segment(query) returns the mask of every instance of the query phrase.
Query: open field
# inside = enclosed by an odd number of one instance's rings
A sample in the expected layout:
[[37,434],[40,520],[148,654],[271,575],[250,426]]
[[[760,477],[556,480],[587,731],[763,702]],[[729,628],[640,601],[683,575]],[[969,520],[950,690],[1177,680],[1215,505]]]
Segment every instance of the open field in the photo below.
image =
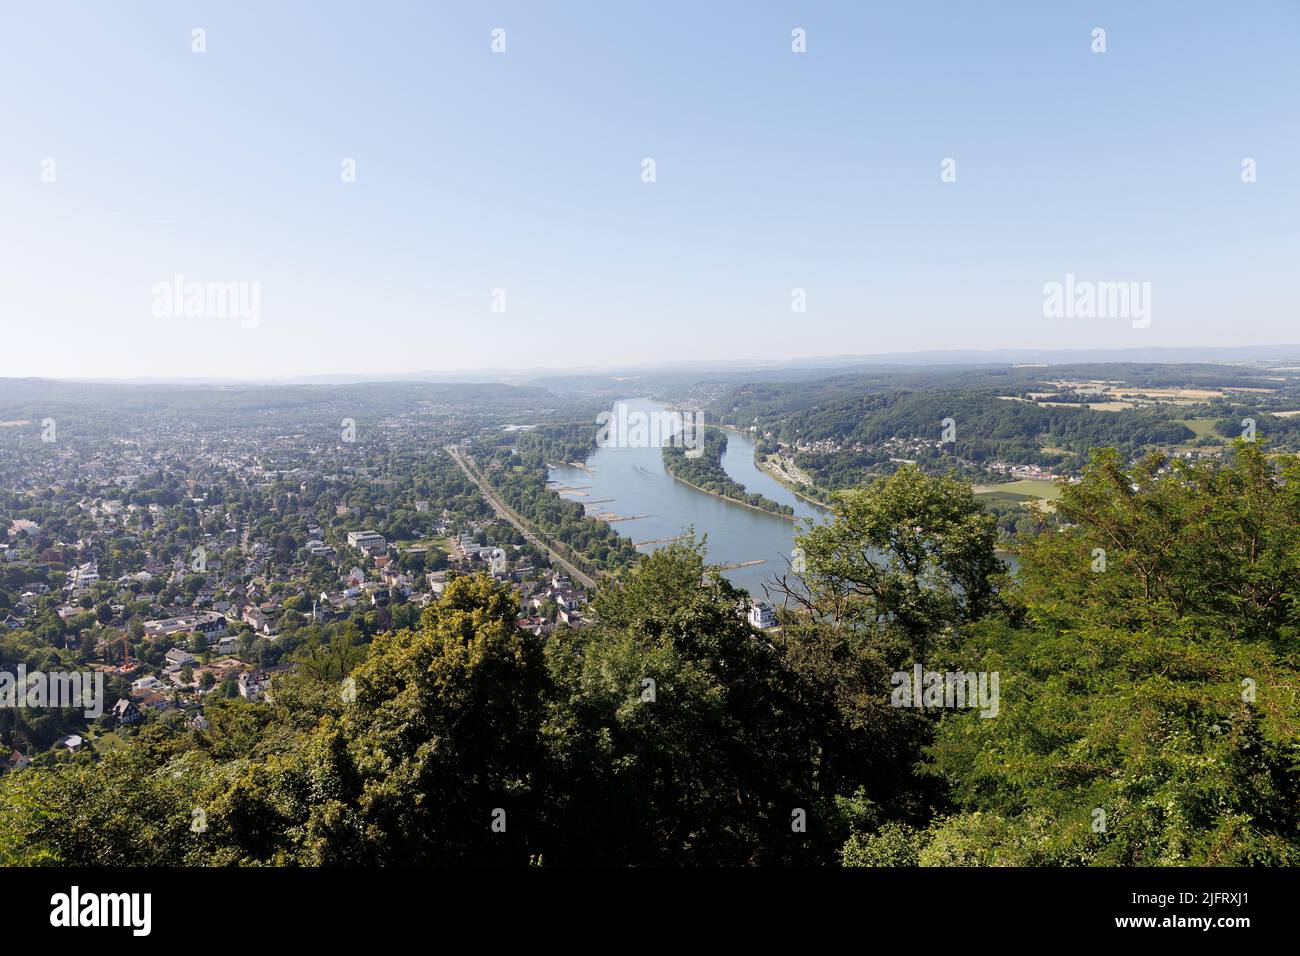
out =
[[1212,438],[1216,436],[1214,429],[1216,423],[1216,419],[1183,419],[1178,421],[1184,425],[1195,433],[1197,438]]
[[1007,483],[974,486],[975,495],[1005,497],[1012,499],[1020,499],[1033,498],[1052,501],[1061,498],[1061,489],[1057,482],[1045,479],[1024,479]]
[[116,749],[127,746],[127,743],[120,734],[115,731],[110,731],[88,738],[97,750],[102,751]]
[[1087,407],[1095,411],[1121,411],[1137,407],[1137,403],[1129,401],[1114,400],[1114,401],[1090,402]]
[[1097,411],[1117,411],[1156,404],[1177,405],[1196,405],[1212,399],[1229,397],[1234,394],[1271,394],[1274,389],[1240,386],[1225,386],[1221,388],[1135,387],[1120,382],[1096,380],[1060,380],[1047,383],[1055,388],[1068,390],[1097,398],[1085,406],[1075,403],[1053,401],[1060,396],[1059,392],[1030,392],[1028,400],[1043,407],[1061,406],[1088,407]]

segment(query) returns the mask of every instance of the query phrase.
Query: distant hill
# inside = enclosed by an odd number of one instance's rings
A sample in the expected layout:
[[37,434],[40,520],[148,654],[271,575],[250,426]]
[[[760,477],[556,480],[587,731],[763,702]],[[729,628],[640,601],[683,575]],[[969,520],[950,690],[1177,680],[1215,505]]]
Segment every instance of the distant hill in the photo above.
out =
[[90,378],[79,381],[121,384],[177,385],[273,384],[326,385],[395,382],[481,383],[537,384],[550,379],[595,379],[610,376],[649,377],[680,373],[717,373],[729,375],[830,369],[847,371],[875,366],[901,366],[1131,363],[1293,363],[1300,364],[1300,344],[1185,347],[1147,347],[1123,349],[1038,349],[940,350],[776,359],[765,361],[743,360],[716,360],[628,365],[613,363],[603,367],[437,370],[391,373],[327,374],[265,380],[158,377],[127,379]]

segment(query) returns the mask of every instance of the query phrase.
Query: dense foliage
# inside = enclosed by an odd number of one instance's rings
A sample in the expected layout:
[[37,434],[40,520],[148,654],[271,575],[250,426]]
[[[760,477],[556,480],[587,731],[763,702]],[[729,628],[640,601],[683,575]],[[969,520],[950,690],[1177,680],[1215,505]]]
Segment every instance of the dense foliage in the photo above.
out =
[[[1296,664],[1300,558],[1300,464],[1276,465],[1256,447],[1241,445],[1225,464],[1186,464],[1153,457],[1133,468],[1104,452],[1058,505],[1069,524],[1028,544],[1018,576],[1008,580],[995,556],[996,524],[962,483],[909,469],[836,498],[834,521],[799,536],[804,572],[783,581],[789,603],[779,631],[755,632],[737,611],[741,596],[688,544],[660,550],[597,591],[591,624],[541,639],[519,629],[510,592],[483,575],[455,578],[416,624],[376,637],[346,682],[300,674],[277,681],[270,702],[210,701],[203,729],[176,718],[149,722],[125,747],[8,774],[0,783],[0,862],[84,864],[553,864],[1156,865],[1300,862],[1300,716]],[[914,666],[1000,674],[1001,701],[995,716],[972,709],[898,707],[890,688]]]
[[[1147,409],[1132,410],[1121,415],[1083,408],[1049,407],[978,393],[942,392],[910,393],[902,392],[843,400],[792,415],[782,422],[777,436],[784,441],[833,441],[850,444],[876,445],[897,437],[927,439],[959,458],[980,462],[1000,459],[1049,465],[1086,453],[1089,448],[1107,445],[1136,450],[1150,444],[1175,444],[1196,438],[1193,431],[1164,412]],[[954,420],[955,442],[941,442],[944,419]],[[1044,444],[1064,451],[1046,452]]]
[[1188,465],[1154,456],[1129,471],[1113,453],[1103,453],[1059,504],[1073,526],[1030,543],[1005,615],[992,615],[966,630],[956,652],[967,665],[1002,673],[1002,715],[990,721],[968,715],[944,718],[929,753],[928,770],[948,782],[959,811],[914,830],[887,827],[856,833],[844,853],[847,862],[869,863],[901,857],[924,864],[996,864],[1213,865],[1300,862],[1300,693],[1297,683],[1297,564],[1300,560],[1300,466],[1291,458],[1278,475],[1258,448],[1242,444],[1229,466]]

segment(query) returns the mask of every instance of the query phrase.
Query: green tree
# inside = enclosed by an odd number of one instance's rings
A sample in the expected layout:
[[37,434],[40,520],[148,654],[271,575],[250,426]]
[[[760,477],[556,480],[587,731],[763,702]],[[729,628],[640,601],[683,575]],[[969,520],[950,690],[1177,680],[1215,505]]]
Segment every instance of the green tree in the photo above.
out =
[[834,496],[834,520],[808,529],[795,540],[806,567],[794,581],[787,575],[784,593],[815,615],[848,630],[864,632],[892,663],[923,662],[938,638],[965,624],[978,619],[994,608],[1003,567],[995,554],[996,524],[975,499],[969,486],[954,479],[929,477],[914,466],[904,466],[892,475]]
[[449,584],[441,600],[427,609],[418,627],[376,637],[367,660],[350,675],[356,699],[338,715],[324,717],[287,758],[253,765],[217,803],[215,823],[244,859],[292,860],[313,865],[356,863],[415,865],[528,861],[529,835],[536,830],[536,779],[541,767],[540,731],[545,673],[539,643],[515,625],[516,603],[512,594],[482,575],[458,578]]
[[[546,650],[556,694],[544,730],[551,756],[551,786],[548,791],[552,828],[546,859],[558,862],[667,864],[729,864],[813,861],[843,841],[833,800],[817,787],[815,743],[797,698],[797,684],[774,650],[738,614],[739,594],[715,571],[706,571],[701,546],[678,544],[655,552],[593,600],[596,625],[555,636]],[[806,815],[807,832],[791,828],[796,810]]]
[[1059,508],[1075,523],[1060,533],[1041,536],[1026,549],[1010,620],[990,620],[969,630],[963,654],[1001,676],[1001,707],[995,720],[970,714],[945,716],[932,749],[932,769],[950,782],[962,813],[935,823],[919,842],[921,862],[1144,865],[1227,865],[1300,863],[1300,705],[1295,664],[1296,566],[1300,553],[1300,471],[1291,459],[1276,470],[1259,448],[1242,445],[1224,465],[1171,463],[1154,456],[1127,470],[1113,453],[1100,453],[1079,484],[1065,489]]

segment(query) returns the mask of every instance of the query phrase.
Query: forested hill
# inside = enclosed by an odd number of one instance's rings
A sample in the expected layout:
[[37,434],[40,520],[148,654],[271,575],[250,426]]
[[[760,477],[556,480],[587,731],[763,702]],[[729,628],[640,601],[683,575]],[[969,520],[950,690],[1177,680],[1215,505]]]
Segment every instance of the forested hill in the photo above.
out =
[[[944,419],[953,419],[956,441],[952,451],[961,458],[979,462],[997,459],[1048,464],[1073,457],[1080,461],[1090,448],[1108,445],[1132,452],[1152,444],[1174,444],[1192,440],[1196,433],[1161,410],[1134,409],[1121,415],[1080,408],[1044,407],[1028,402],[977,392],[942,392],[875,394],[835,401],[785,417],[774,427],[775,438],[789,444],[827,441],[845,445],[872,445],[894,438],[914,438],[940,441]],[[1043,452],[1044,445],[1073,453],[1069,455]]]
[[1061,379],[1098,380],[1127,383],[1137,388],[1228,388],[1258,390],[1258,394],[1274,393],[1281,397],[1300,398],[1300,374],[1290,368],[1271,369],[1207,364],[1176,364],[1101,363],[1024,367],[997,365],[930,367],[893,367],[831,372],[819,377],[789,382],[757,374],[748,381],[730,388],[710,406],[710,412],[724,422],[748,426],[756,420],[765,421],[865,393],[906,392],[977,392],[993,395],[1016,395],[1049,388]]
[[[1300,446],[1300,376],[1291,368],[1270,369],[1205,365],[1162,366],[1129,364],[1007,368],[908,369],[838,376],[815,382],[754,382],[730,390],[711,404],[710,413],[723,423],[754,430],[766,443],[779,442],[821,455],[849,450],[859,458],[854,467],[893,458],[926,459],[941,453],[951,467],[959,459],[977,466],[997,461],[1078,470],[1092,448],[1108,446],[1134,457],[1154,449],[1168,450],[1216,444],[1210,436],[1239,437],[1246,419],[1274,450],[1294,450]],[[824,471],[825,461],[800,462],[813,472]],[[837,460],[837,469],[854,463]]]

